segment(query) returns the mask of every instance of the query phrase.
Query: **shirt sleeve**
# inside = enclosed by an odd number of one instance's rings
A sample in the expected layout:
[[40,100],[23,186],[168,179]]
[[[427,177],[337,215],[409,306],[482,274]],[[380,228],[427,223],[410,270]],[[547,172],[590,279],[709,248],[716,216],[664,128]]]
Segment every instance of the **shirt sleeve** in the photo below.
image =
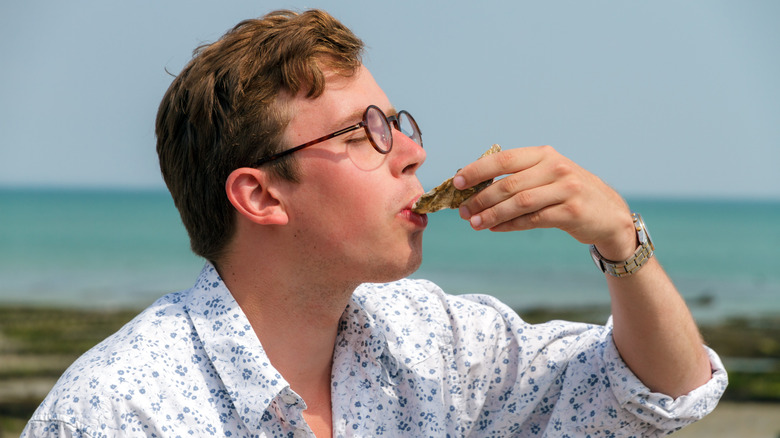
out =
[[709,357],[712,375],[708,382],[686,394],[675,399],[661,393],[650,391],[629,368],[622,359],[614,343],[611,333],[611,317],[607,327],[608,338],[603,350],[602,359],[606,367],[607,375],[611,382],[615,382],[612,386],[612,390],[622,407],[647,422],[663,428],[668,422],[681,423],[680,427],[691,423],[704,417],[714,409],[726,388],[728,382],[726,370],[717,354],[711,349],[704,346]]
[[[553,320],[543,324],[527,324],[513,310],[493,297],[481,295],[472,295],[464,297],[495,309],[504,320],[504,333],[512,333],[496,361],[507,364],[504,375],[512,378],[491,386],[503,396],[497,397],[486,396],[481,416],[482,425],[490,418],[491,429],[497,430],[509,427],[520,436],[582,436],[590,434],[597,436],[605,431],[631,431],[638,436],[662,436],[679,429],[705,416],[715,408],[727,385],[727,375],[720,360],[713,350],[707,349],[713,371],[711,379],[700,387],[676,399],[652,391],[639,380],[621,358],[613,341],[611,318],[604,326]],[[524,413],[521,419],[506,416],[513,409]]]

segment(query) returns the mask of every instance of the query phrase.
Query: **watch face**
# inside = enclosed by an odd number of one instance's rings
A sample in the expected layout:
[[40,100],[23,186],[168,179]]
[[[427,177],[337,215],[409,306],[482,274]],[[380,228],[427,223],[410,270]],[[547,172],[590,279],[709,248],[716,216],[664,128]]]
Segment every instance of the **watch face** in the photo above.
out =
[[640,239],[640,243],[645,244],[643,243],[647,243],[650,247],[650,248],[654,250],[654,247],[652,239],[649,231],[645,224],[641,215],[637,214],[638,222],[642,230],[645,237],[645,242],[642,242],[641,236]]
[[594,262],[599,269],[603,272],[605,272],[605,268],[597,251],[594,245],[590,245],[590,254]]

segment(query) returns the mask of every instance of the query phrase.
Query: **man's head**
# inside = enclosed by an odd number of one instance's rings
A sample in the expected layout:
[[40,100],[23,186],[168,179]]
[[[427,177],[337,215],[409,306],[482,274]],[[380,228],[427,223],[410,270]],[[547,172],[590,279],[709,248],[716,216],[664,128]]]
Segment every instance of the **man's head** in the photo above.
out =
[[[322,67],[347,77],[355,74],[361,66],[362,43],[350,30],[326,13],[315,10],[298,14],[288,11],[273,12],[260,19],[242,21],[215,43],[198,48],[192,60],[173,82],[160,104],[156,124],[157,148],[162,173],[190,237],[192,250],[207,259],[217,262],[235,231],[235,212],[225,193],[225,180],[234,169],[251,164],[261,157],[278,152],[285,147],[283,135],[292,115],[284,97],[305,93],[308,98],[317,98],[326,87]],[[276,177],[294,181],[298,178],[294,154],[265,165]]]
[[[384,155],[372,145],[368,135],[372,128],[351,130],[321,143],[296,151],[300,175],[298,183],[267,178],[264,168],[239,168],[230,173],[226,187],[229,199],[237,210],[238,232],[230,247],[229,262],[263,259],[262,266],[275,262],[275,272],[292,281],[301,281],[310,289],[315,282],[320,282],[316,289],[323,291],[331,287],[347,291],[363,282],[388,282],[408,275],[419,267],[422,255],[422,235],[428,218],[411,212],[411,205],[424,191],[415,173],[426,157],[419,135],[404,131],[400,123],[387,133],[392,136],[391,150]],[[325,90],[319,98],[311,99],[301,93],[289,99],[288,104],[293,115],[285,131],[284,138],[289,150],[335,132],[342,131],[365,120],[367,108],[375,106],[390,118],[403,117],[405,113],[396,108],[365,66],[361,66],[353,76],[345,77],[327,69]]]

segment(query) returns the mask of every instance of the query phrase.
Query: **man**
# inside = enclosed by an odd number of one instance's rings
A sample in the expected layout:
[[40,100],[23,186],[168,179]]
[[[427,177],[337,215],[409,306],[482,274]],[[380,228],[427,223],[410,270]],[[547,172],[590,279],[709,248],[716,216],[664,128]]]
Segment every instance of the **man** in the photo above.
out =
[[[25,435],[270,436],[655,436],[681,427],[713,410],[727,383],[719,358],[702,346],[699,333],[681,298],[653,256],[643,226],[613,189],[548,147],[514,149],[490,156],[464,167],[454,181],[463,189],[495,176],[508,175],[461,205],[461,214],[475,228],[505,231],[557,226],[593,248],[593,254],[612,275],[605,274],[612,299],[613,318],[606,328],[575,323],[526,324],[506,306],[487,296],[450,297],[429,282],[401,279],[419,268],[426,217],[410,211],[422,190],[415,173],[426,157],[419,129],[409,113],[396,110],[360,60],[362,42],[325,12],[309,11],[299,14],[283,11],[242,23],[213,44],[202,48],[170,87],[160,107],[157,122],[158,150],[163,174],[190,236],[193,250],[209,260],[192,290],[167,295],[71,366],[29,422]],[[628,267],[611,261],[631,261]]]

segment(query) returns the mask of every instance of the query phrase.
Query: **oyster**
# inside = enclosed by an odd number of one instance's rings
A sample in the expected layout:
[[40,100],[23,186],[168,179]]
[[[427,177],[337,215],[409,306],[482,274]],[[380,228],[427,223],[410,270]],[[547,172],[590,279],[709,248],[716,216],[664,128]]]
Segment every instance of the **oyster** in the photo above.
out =
[[[447,208],[456,209],[468,198],[492,184],[493,179],[486,180],[470,188],[463,190],[456,189],[452,183],[453,178],[449,178],[440,185],[424,194],[413,204],[412,211],[419,214],[430,213]],[[501,151],[499,144],[495,144],[479,157],[479,158]]]

